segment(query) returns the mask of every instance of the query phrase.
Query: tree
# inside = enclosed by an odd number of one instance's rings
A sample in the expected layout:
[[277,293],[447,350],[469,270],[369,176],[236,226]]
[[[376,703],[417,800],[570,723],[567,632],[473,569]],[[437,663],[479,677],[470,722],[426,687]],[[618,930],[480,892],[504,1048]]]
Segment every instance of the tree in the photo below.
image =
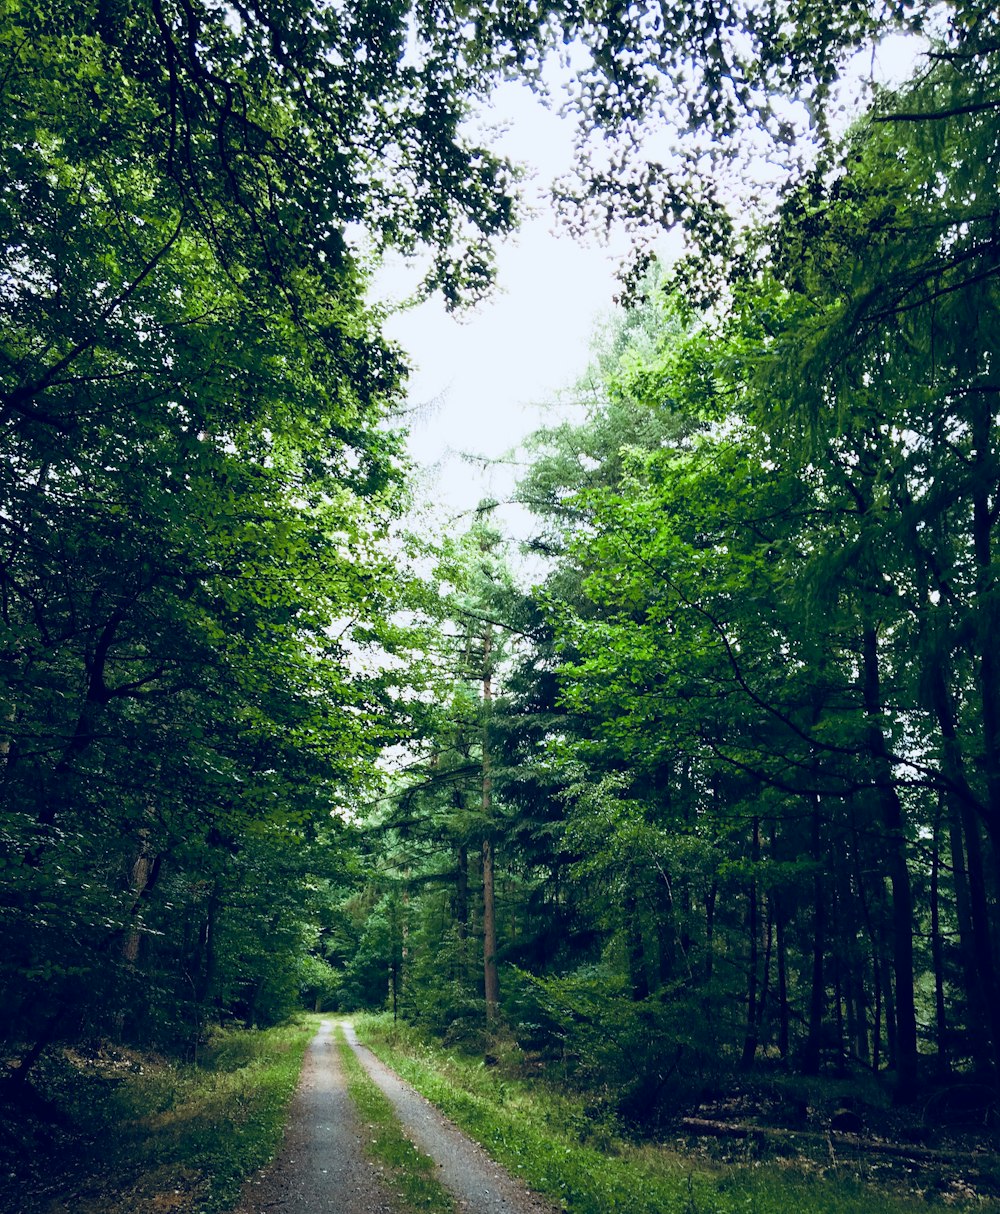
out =
[[[6,861],[5,1039],[26,1046],[19,1083],[49,1038],[102,1029],[168,1038],[227,1001],[255,1019],[263,1006],[239,993],[237,952],[214,946],[243,890],[238,875],[250,861],[279,906],[288,893],[279,844],[287,832],[306,839],[327,824],[331,804],[369,779],[384,708],[377,685],[349,661],[363,641],[353,627],[388,601],[387,560],[378,549],[398,478],[397,439],[379,427],[396,395],[401,367],[361,302],[363,277],[325,215],[291,221],[313,183],[301,180],[281,198],[269,190],[289,168],[263,130],[288,121],[286,104],[261,84],[250,103],[248,78],[235,71],[229,94],[215,71],[230,29],[214,10],[179,8],[162,28],[160,6],[126,12],[75,5],[49,13],[22,7],[3,24],[3,214],[0,415],[5,447],[2,475],[3,813]],[[193,26],[183,66],[170,50],[187,18]],[[191,978],[185,985],[159,979],[172,971]]]
[[[905,611],[907,630],[882,628],[882,644],[909,681],[911,741],[880,780],[885,789],[917,779],[938,790],[951,808],[958,903],[967,907],[963,936],[973,1011],[967,1018],[973,1053],[983,1067],[994,1053],[998,1027],[986,1009],[993,967],[985,960],[997,928],[990,924],[984,894],[998,852],[992,793],[997,679],[990,642],[995,596],[990,573],[997,490],[991,318],[996,308],[995,184],[984,167],[996,153],[997,128],[989,91],[997,67],[985,28],[960,47],[949,41],[935,49],[933,68],[899,94],[888,96],[848,142],[843,158],[825,178],[816,174],[790,196],[775,232],[778,274],[791,321],[777,331],[766,356],[773,391],[763,392],[771,430],[799,443],[804,461],[825,449],[858,512],[857,552],[862,554],[870,596],[890,592]],[[866,664],[874,676],[876,639],[869,629]],[[974,60],[983,73],[974,80],[964,69]]]

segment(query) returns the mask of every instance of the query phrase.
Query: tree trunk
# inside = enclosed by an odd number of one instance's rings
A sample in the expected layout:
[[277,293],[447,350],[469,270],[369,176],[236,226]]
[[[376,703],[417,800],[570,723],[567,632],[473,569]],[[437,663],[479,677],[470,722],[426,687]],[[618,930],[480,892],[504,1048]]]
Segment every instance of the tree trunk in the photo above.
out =
[[458,945],[458,957],[459,979],[464,982],[467,976],[467,945],[469,926],[469,888],[468,865],[468,850],[464,843],[458,846],[455,903],[455,915]]
[[782,899],[775,898],[774,903],[776,942],[778,1021],[778,1044],[779,1054],[783,1062],[787,1064],[789,1055],[790,1023],[790,1011],[788,1001],[787,964],[784,911]]
[[943,811],[943,796],[939,796],[933,831],[929,897],[931,919],[930,928],[935,1000],[935,1022],[937,1053],[937,1068],[942,1075],[947,1074],[950,1068],[947,1038],[947,1027],[945,998],[942,929],[940,915],[940,860],[941,826]]
[[995,966],[995,943],[993,936],[983,852],[983,841],[978,817],[968,807],[963,807],[961,815],[965,847],[966,873],[968,884],[973,954],[979,989],[982,995],[986,1016],[984,1025],[992,1038],[990,1056],[994,1065],[1000,1070],[1000,1006],[997,1001],[999,995]]
[[814,905],[812,967],[807,1035],[803,1056],[802,1068],[805,1075],[819,1074],[826,994],[824,964],[826,944],[826,895],[822,872],[822,833],[819,800],[815,798],[812,806],[811,823],[811,848],[814,867],[813,886]]
[[484,988],[487,1022],[491,1024],[496,1020],[499,1000],[499,990],[496,957],[496,933],[494,887],[494,865],[492,840],[488,837],[483,841],[482,850],[483,874],[483,923],[484,945]]
[[627,947],[629,976],[632,1000],[637,1002],[646,999],[649,994],[649,984],[646,969],[646,963],[643,937],[636,898],[633,890],[628,888],[622,900],[622,910]]
[[1000,1010],[993,955],[993,929],[988,905],[979,821],[987,816],[970,786],[943,659],[939,658],[932,665],[929,682],[930,697],[941,737],[943,773],[948,783],[949,836],[963,972],[969,1008],[966,1018],[970,1049],[978,1071],[1000,1066]]
[[864,709],[867,721],[866,739],[887,848],[887,868],[892,894],[892,958],[893,964],[896,1040],[897,1091],[900,1098],[906,1101],[915,1093],[917,1082],[917,1036],[913,960],[913,907],[911,883],[907,864],[903,809],[892,775],[883,728],[877,634],[874,625],[866,625],[862,634],[863,686]]
[[705,896],[705,967],[704,972],[707,997],[704,1003],[704,1012],[706,1023],[711,1024],[713,1018],[714,996],[712,989],[714,970],[714,922],[718,888],[718,879],[714,878]]
[[760,860],[760,826],[758,817],[754,816],[752,824],[751,857],[751,876],[748,892],[747,930],[749,946],[747,995],[747,1015],[746,1030],[740,1064],[741,1069],[749,1069],[756,1055],[757,1043],[757,1011],[759,932],[758,922],[759,918],[757,872]]
[[855,885],[855,873],[861,869],[859,854],[860,840],[856,822],[852,814],[850,841],[846,840],[838,861],[839,906],[838,919],[840,923],[846,964],[845,986],[848,1026],[848,1038],[850,1051],[857,1060],[867,1066],[870,1060],[868,1037],[866,980],[867,974],[867,960],[862,944],[863,927],[859,910],[862,900],[861,892]]
[[199,932],[196,995],[196,1001],[201,1009],[205,1006],[211,996],[215,983],[217,969],[216,934],[216,927],[220,904],[220,883],[217,878],[213,883],[206,905],[204,918]]
[[872,1071],[877,1075],[881,1068],[882,1050],[882,990],[879,966],[877,956],[874,960],[873,973],[873,997],[874,1001],[873,1014],[872,1057]]
[[489,741],[489,720],[492,698],[491,666],[492,646],[492,630],[488,625],[484,636],[483,696],[484,717],[482,751],[482,795],[481,806],[485,833],[482,845],[483,890],[484,990],[487,1023],[491,1025],[496,1021],[499,1001],[494,880],[494,848],[490,823],[492,807],[492,782]]
[[991,491],[996,492],[996,480],[991,449],[997,400],[996,392],[983,392],[974,396],[971,425],[974,462],[972,485],[973,525],[973,545],[977,570],[975,600],[977,614],[975,640],[978,651],[978,683],[983,763],[988,803],[985,824],[993,848],[994,872],[1000,886],[1000,656],[997,649],[997,636],[1000,631],[1000,609],[997,598],[997,574],[993,567],[992,546],[992,529],[995,519]]
[[[142,899],[149,884],[154,862],[154,857],[150,849],[149,834],[148,830],[139,830],[138,849],[132,863],[129,875],[129,889],[133,899],[133,907],[137,909],[138,902]],[[133,920],[126,933],[122,945],[122,957],[127,967],[134,968],[138,961],[141,943],[141,933],[132,916]]]

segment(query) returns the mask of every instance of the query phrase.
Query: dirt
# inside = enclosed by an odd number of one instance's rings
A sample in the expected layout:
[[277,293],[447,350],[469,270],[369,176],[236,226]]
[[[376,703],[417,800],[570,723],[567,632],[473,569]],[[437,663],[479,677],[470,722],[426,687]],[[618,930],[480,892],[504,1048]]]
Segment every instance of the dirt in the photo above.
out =
[[[273,1165],[246,1185],[236,1214],[381,1214],[398,1209],[380,1179],[379,1169],[363,1157],[362,1131],[349,1098],[334,1042],[332,1021],[325,1021],[307,1053],[299,1086],[291,1107],[283,1145]],[[473,1214],[553,1214],[554,1207],[530,1192],[358,1042],[350,1025],[344,1024],[344,1031],[361,1064],[392,1103],[406,1135],[437,1164],[437,1179],[453,1195],[458,1209]]]

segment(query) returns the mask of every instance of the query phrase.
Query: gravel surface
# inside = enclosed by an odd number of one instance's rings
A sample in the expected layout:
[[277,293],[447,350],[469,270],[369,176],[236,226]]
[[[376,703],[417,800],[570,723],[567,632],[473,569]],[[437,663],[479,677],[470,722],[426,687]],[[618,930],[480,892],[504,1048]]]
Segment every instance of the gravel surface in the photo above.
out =
[[553,1214],[556,1207],[532,1192],[493,1161],[480,1146],[472,1141],[425,1099],[358,1042],[352,1026],[346,1023],[342,1025],[348,1040],[365,1069],[392,1103],[405,1132],[417,1146],[438,1163],[437,1176],[440,1183],[451,1192],[459,1209],[474,1214]]
[[236,1214],[386,1214],[397,1209],[380,1182],[377,1169],[362,1154],[358,1121],[349,1097],[332,1036],[332,1024],[326,1020],[308,1048],[298,1088],[291,1106],[283,1144],[275,1163],[245,1186]]

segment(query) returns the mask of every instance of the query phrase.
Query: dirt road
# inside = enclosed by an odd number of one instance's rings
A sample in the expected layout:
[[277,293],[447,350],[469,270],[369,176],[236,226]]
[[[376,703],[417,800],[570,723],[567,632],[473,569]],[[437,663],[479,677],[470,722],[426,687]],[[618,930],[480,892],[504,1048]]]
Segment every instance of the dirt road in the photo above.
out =
[[363,1157],[360,1142],[360,1129],[339,1062],[331,1022],[325,1021],[307,1050],[297,1092],[293,1099],[281,1151],[271,1167],[246,1185],[236,1214],[387,1214],[397,1209],[379,1179],[377,1169]]
[[[348,1096],[333,1037],[334,1023],[326,1020],[308,1050],[297,1094],[293,1101],[283,1146],[272,1166],[246,1186],[237,1214],[387,1214],[398,1209],[380,1179],[379,1170],[365,1159],[361,1147],[361,1129]],[[554,1207],[532,1193],[497,1164],[422,1097],[358,1043],[351,1025],[342,1025],[357,1058],[392,1103],[405,1132],[418,1147],[436,1161],[438,1181],[453,1194],[457,1208],[468,1214],[552,1214]]]

